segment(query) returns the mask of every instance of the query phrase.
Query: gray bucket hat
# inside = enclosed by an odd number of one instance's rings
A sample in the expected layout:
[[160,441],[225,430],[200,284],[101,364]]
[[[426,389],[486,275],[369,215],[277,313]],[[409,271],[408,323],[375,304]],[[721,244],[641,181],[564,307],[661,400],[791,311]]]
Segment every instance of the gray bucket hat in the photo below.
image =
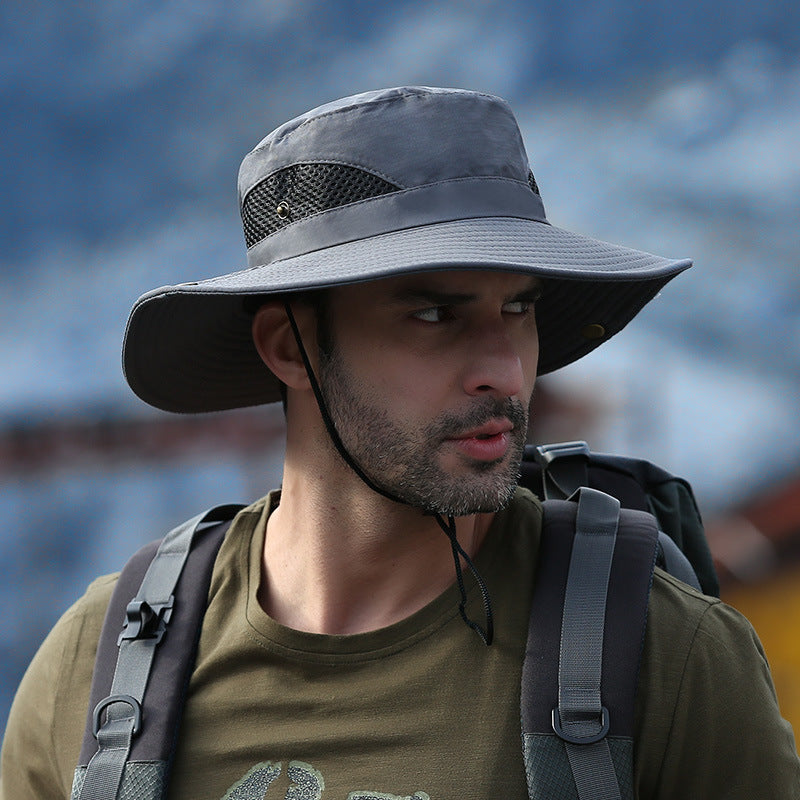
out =
[[271,295],[369,280],[405,273],[453,269],[500,270],[539,275],[545,288],[536,312],[540,341],[539,375],[575,361],[621,330],[668,280],[691,265],[690,259],[672,260],[577,235],[549,224],[514,115],[503,99],[471,91],[421,87],[401,87],[354,95],[309,111],[276,129],[245,157],[239,173],[239,198],[248,252],[248,268],[218,277],[160,288],[143,295],[132,308],[125,337],[122,362],[129,385],[140,398],[157,408],[178,412],[206,412],[266,403],[279,399],[278,381],[262,363],[251,340],[251,316],[244,298],[253,295]]

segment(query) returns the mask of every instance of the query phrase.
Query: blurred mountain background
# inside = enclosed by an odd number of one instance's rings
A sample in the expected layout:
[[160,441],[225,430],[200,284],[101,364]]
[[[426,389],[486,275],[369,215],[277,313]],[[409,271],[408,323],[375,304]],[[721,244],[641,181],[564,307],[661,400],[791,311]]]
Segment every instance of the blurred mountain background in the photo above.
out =
[[[271,408],[194,418],[172,417],[144,406],[126,387],[120,368],[120,347],[129,308],[139,295],[156,286],[233,271],[246,263],[234,185],[240,159],[268,130],[311,107],[357,91],[409,83],[471,87],[506,97],[517,113],[551,222],[592,236],[671,256],[694,258],[696,267],[666,288],[628,330],[584,360],[542,381],[533,437],[587,439],[595,449],[646,457],[692,480],[707,520],[738,519],[780,486],[787,516],[776,538],[762,525],[737,551],[726,528],[716,539],[722,564],[740,582],[764,580],[783,564],[797,564],[800,494],[793,482],[800,473],[800,237],[800,5],[783,0],[607,2],[386,2],[300,0],[40,2],[7,0],[0,11],[0,170],[0,498],[3,625],[0,629],[0,726],[25,666],[51,625],[96,574],[118,570],[130,552],[206,506],[252,500],[280,482],[281,412]],[[800,653],[775,673],[782,703],[799,702]],[[783,620],[800,622],[799,599],[790,612],[782,606]]]

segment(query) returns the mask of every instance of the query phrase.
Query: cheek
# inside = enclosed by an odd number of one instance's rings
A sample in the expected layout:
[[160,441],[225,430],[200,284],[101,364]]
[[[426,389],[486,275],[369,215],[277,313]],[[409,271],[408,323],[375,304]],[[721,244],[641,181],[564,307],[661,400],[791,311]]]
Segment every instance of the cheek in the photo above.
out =
[[529,351],[523,362],[523,366],[526,386],[528,386],[530,392],[532,392],[537,378],[539,354],[537,341],[536,346]]
[[432,408],[450,395],[452,384],[448,384],[447,371],[428,362],[403,363],[396,360],[386,364],[393,364],[393,367],[382,370],[373,382],[373,385],[386,403],[391,407],[409,411],[419,408]]
[[538,332],[536,328],[535,322],[531,319],[531,328],[526,333],[525,338],[521,345],[523,354],[521,358],[525,377],[526,384],[532,390],[536,380],[538,368],[539,352],[539,345]]
[[452,361],[448,364],[431,357],[419,357],[407,349],[402,351],[392,348],[378,348],[377,357],[372,363],[373,369],[368,372],[359,372],[364,385],[368,387],[375,401],[385,408],[390,416],[398,420],[421,421],[428,419],[431,413],[437,413],[443,407],[453,402],[454,388],[457,383]]

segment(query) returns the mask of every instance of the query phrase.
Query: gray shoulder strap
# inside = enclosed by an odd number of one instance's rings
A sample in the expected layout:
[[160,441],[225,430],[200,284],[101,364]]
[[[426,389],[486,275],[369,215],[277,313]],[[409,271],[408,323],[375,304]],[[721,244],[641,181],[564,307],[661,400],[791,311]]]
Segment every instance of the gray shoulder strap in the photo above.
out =
[[620,505],[617,499],[601,492],[583,487],[576,494],[578,501],[575,536],[570,563],[563,609],[559,663],[559,703],[552,716],[554,730],[564,742],[580,800],[621,800],[620,790],[606,735],[609,729],[608,711],[603,705],[601,697],[602,658],[608,586],[619,521]]
[[609,495],[584,487],[569,500],[546,500],[521,686],[521,711],[525,768],[531,800],[633,800],[633,746],[635,693],[657,542],[657,527],[654,518],[646,512],[620,508],[619,502]]
[[[142,728],[142,706],[156,651],[164,636],[173,611],[176,588],[198,531],[208,526],[231,518],[239,507],[217,507],[194,517],[171,531],[164,537],[149,565],[136,595],[127,605],[123,629],[118,638],[118,652],[110,692],[93,708],[92,731],[97,741],[97,749],[85,769],[76,770],[76,781],[72,793],[73,800],[111,800],[125,795],[120,789],[134,738]],[[160,797],[162,788],[160,776],[158,781],[146,781],[155,787],[152,797]],[[150,795],[136,794],[142,800]]]

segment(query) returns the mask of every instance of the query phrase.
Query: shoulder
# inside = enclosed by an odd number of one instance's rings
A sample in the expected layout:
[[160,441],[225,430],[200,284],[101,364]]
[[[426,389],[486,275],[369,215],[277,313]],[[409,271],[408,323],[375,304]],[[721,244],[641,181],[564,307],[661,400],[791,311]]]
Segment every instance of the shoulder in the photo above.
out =
[[753,628],[744,616],[718,599],[704,595],[656,567],[653,576],[642,665],[642,678],[644,686],[654,675],[669,695],[676,695],[695,681],[701,664],[719,675],[728,670],[734,661],[746,660],[751,668],[757,667],[768,675],[764,654]]
[[51,671],[60,681],[68,678],[71,670],[78,663],[86,660],[93,664],[100,632],[102,627],[109,601],[120,575],[116,573],[97,578],[87,588],[84,594],[65,612],[52,629],[40,647],[29,668],[28,673],[39,674],[44,671]]
[[87,588],[84,594],[61,617],[43,643],[33,662],[43,661],[48,664],[53,657],[58,656],[60,660],[59,674],[64,677],[68,677],[70,667],[87,660],[93,665],[99,637],[111,596],[119,578],[119,572],[97,578]]
[[82,691],[88,701],[88,683],[91,678],[98,641],[109,601],[120,575],[116,573],[97,578],[87,588],[85,592],[62,616],[47,636],[33,660],[26,676],[39,681],[46,677],[50,695],[55,689],[56,695]]
[[647,650],[663,660],[697,659],[718,660],[717,669],[721,669],[738,659],[746,659],[750,667],[758,666],[768,677],[769,670],[762,646],[750,622],[738,611],[717,598],[706,596],[660,569],[655,568],[648,612],[649,616],[646,641]]
[[[656,633],[663,627],[667,627],[674,633],[682,631],[691,637],[700,623],[713,625],[718,614],[725,616],[729,612],[743,624],[747,621],[717,598],[705,595],[674,577],[659,567],[655,567],[650,598],[648,626]],[[708,616],[708,622],[702,622]]]
[[37,796],[44,798],[69,796],[73,768],[77,762],[86,715],[97,644],[108,604],[118,577],[114,574],[98,578],[90,584],[83,596],[66,611],[52,629],[38,650],[21,681],[12,706],[4,738],[2,757],[2,797],[22,796],[33,786],[40,787]]
[[74,624],[79,621],[83,625],[98,621],[102,624],[110,598],[118,581],[120,573],[111,574],[102,576],[97,578],[89,584],[85,592],[65,613],[56,625],[54,631],[62,625]]
[[753,627],[741,613],[718,599],[703,595],[659,569],[654,571],[637,699],[637,739],[640,757],[636,758],[639,786],[650,786],[654,797],[693,796],[742,798],[756,796],[796,797],[785,794],[787,786],[800,786],[800,769],[791,728],[781,717],[765,654]]

